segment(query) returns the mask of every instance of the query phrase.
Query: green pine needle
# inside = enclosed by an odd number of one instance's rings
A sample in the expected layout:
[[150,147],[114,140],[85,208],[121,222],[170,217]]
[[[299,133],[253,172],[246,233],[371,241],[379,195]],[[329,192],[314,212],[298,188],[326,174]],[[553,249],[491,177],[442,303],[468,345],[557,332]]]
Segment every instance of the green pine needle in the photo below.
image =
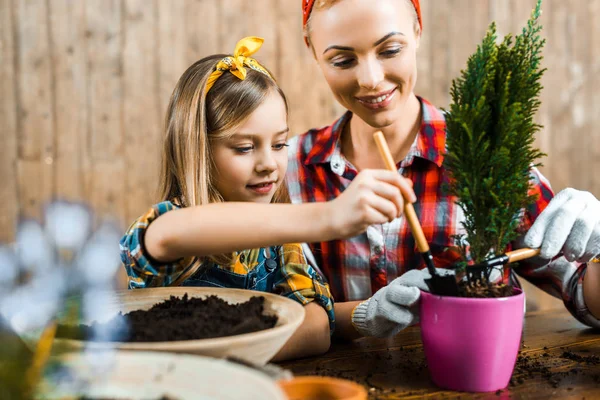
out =
[[458,198],[457,203],[463,210],[465,215],[464,227],[467,235],[455,237],[457,245],[462,249],[464,259],[479,262],[490,256],[503,253],[509,243],[517,237],[521,213],[535,201],[535,197],[529,195],[531,167],[541,165],[536,161],[545,155],[533,147],[535,134],[542,127],[534,122],[534,117],[540,106],[541,78],[546,69],[541,69],[542,51],[545,41],[540,36],[541,27],[538,22],[542,0],[538,0],[537,4],[521,34],[515,37],[507,36],[499,44],[495,23],[491,22],[486,35],[474,54],[469,57],[466,68],[451,84],[452,101],[447,114],[447,151],[445,162],[450,175],[449,192]]

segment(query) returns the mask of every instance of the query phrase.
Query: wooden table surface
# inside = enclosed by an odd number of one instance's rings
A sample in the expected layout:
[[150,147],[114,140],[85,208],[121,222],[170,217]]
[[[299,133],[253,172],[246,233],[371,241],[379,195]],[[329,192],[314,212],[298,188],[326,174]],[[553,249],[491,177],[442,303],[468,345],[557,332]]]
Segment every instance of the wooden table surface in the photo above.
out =
[[[600,399],[600,332],[588,328],[574,319],[565,309],[527,313],[525,320],[524,335],[519,358],[509,387],[499,392],[475,394],[447,391],[435,387],[431,381],[426,366],[418,327],[411,327],[392,339],[363,338],[352,342],[334,343],[328,353],[322,356],[279,364],[297,375],[324,375],[353,380],[366,386],[369,392],[369,399],[414,399],[418,398],[447,399],[538,399]],[[525,367],[524,363],[537,363],[537,372]]]

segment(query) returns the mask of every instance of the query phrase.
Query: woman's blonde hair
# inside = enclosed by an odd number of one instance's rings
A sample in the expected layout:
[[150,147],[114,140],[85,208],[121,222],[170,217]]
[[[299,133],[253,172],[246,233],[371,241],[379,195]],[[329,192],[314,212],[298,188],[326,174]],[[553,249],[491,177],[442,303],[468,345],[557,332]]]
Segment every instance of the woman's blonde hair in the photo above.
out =
[[[314,11],[319,10],[327,9],[344,0],[315,0],[312,10]],[[415,25],[414,29],[416,33],[420,31],[420,27],[419,18],[416,10],[413,4],[410,0],[403,0],[409,7],[412,13]],[[304,27],[304,35],[310,46],[312,47],[312,44],[310,42],[310,35],[311,17],[313,13],[311,11],[311,16],[309,16],[305,26]]]
[[[210,148],[212,142],[224,139],[233,134],[235,128],[241,125],[262,103],[270,93],[276,92],[280,94],[287,108],[287,101],[283,92],[274,80],[265,74],[248,68],[246,79],[241,80],[228,71],[217,79],[212,88],[206,93],[206,84],[217,63],[227,55],[212,55],[197,61],[186,70],[180,78],[171,96],[166,115],[159,190],[160,201],[171,201],[182,207],[195,206],[223,202],[223,198],[214,185],[214,175],[215,167]],[[276,203],[289,202],[289,196],[284,181],[275,193],[272,202]],[[219,255],[208,257],[219,263],[231,262],[232,255]]]

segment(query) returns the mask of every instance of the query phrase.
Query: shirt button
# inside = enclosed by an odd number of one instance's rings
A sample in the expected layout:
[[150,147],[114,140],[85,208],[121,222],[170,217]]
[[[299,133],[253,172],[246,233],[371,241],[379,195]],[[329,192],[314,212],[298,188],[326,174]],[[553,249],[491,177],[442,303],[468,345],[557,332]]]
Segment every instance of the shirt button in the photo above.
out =
[[268,272],[272,272],[277,266],[277,264],[275,260],[271,259],[267,259],[265,263],[265,267]]
[[374,250],[376,254],[381,254],[382,252],[382,247],[378,245],[374,247]]

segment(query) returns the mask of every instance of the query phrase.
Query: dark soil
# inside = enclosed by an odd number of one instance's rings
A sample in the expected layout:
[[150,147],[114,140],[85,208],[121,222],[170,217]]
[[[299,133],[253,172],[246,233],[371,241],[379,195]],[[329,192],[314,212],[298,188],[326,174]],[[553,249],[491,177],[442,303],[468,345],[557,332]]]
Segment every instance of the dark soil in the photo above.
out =
[[123,315],[119,314],[112,320],[101,324],[93,322],[91,326],[85,325],[73,326],[59,325],[57,331],[57,337],[81,340],[94,340],[92,333],[95,328],[105,329],[109,326],[114,326],[116,331],[109,340],[123,342],[155,342],[206,339],[254,332],[274,327],[277,321],[277,316],[263,315],[265,297],[253,297],[244,303],[236,304],[230,304],[216,296],[211,296],[204,299],[196,298],[188,298],[186,293],[182,298],[171,296],[168,300],[154,305],[151,309],[134,311],[124,315],[126,324],[122,324]]
[[479,298],[495,298],[513,296],[513,288],[511,285],[507,285],[503,283],[492,283],[479,280],[472,281],[461,281],[459,284],[459,291],[460,297]]
[[[405,396],[420,395],[419,387],[423,387],[429,384],[429,374],[422,349],[410,346],[400,348],[390,352],[384,350],[377,353],[365,353],[360,355],[360,361],[354,361],[350,361],[348,367],[335,363],[328,363],[331,367],[317,365],[312,375],[327,376],[350,380],[365,386],[370,400],[376,400],[386,398],[401,398]],[[388,390],[383,387],[391,384],[390,379],[395,384],[413,388],[415,390],[398,391],[393,388]],[[359,363],[360,367],[355,366]]]
[[[389,352],[385,350],[375,353],[363,353],[355,360],[323,360],[323,365],[317,365],[313,371],[302,371],[302,374],[328,376],[351,380],[365,386],[370,400],[419,396],[426,397],[427,393],[424,389],[432,384],[422,348],[415,346],[402,346]],[[520,353],[508,389],[497,391],[488,395],[482,394],[479,398],[494,398],[510,394],[510,388],[516,388],[531,380],[547,382],[549,386],[557,388],[569,374],[575,374],[581,380],[595,382],[600,386],[600,355],[585,355],[562,349],[546,350],[543,354],[533,356],[526,353]],[[454,399],[462,397],[460,392],[437,393],[435,399]],[[566,372],[559,372],[562,365],[574,363]],[[395,386],[403,389],[394,389],[389,386]]]
[[[510,386],[517,386],[524,383],[526,380],[541,377],[550,385],[557,388],[562,380],[570,374],[584,376],[589,378],[600,385],[600,368],[589,369],[589,366],[596,366],[600,367],[600,356],[596,355],[585,356],[577,354],[572,351],[565,351],[562,347],[557,354],[544,347],[545,352],[540,355],[533,356],[521,353],[519,354],[513,374],[510,382]],[[575,361],[576,364],[568,371],[553,371],[546,365],[561,364],[566,360]]]

